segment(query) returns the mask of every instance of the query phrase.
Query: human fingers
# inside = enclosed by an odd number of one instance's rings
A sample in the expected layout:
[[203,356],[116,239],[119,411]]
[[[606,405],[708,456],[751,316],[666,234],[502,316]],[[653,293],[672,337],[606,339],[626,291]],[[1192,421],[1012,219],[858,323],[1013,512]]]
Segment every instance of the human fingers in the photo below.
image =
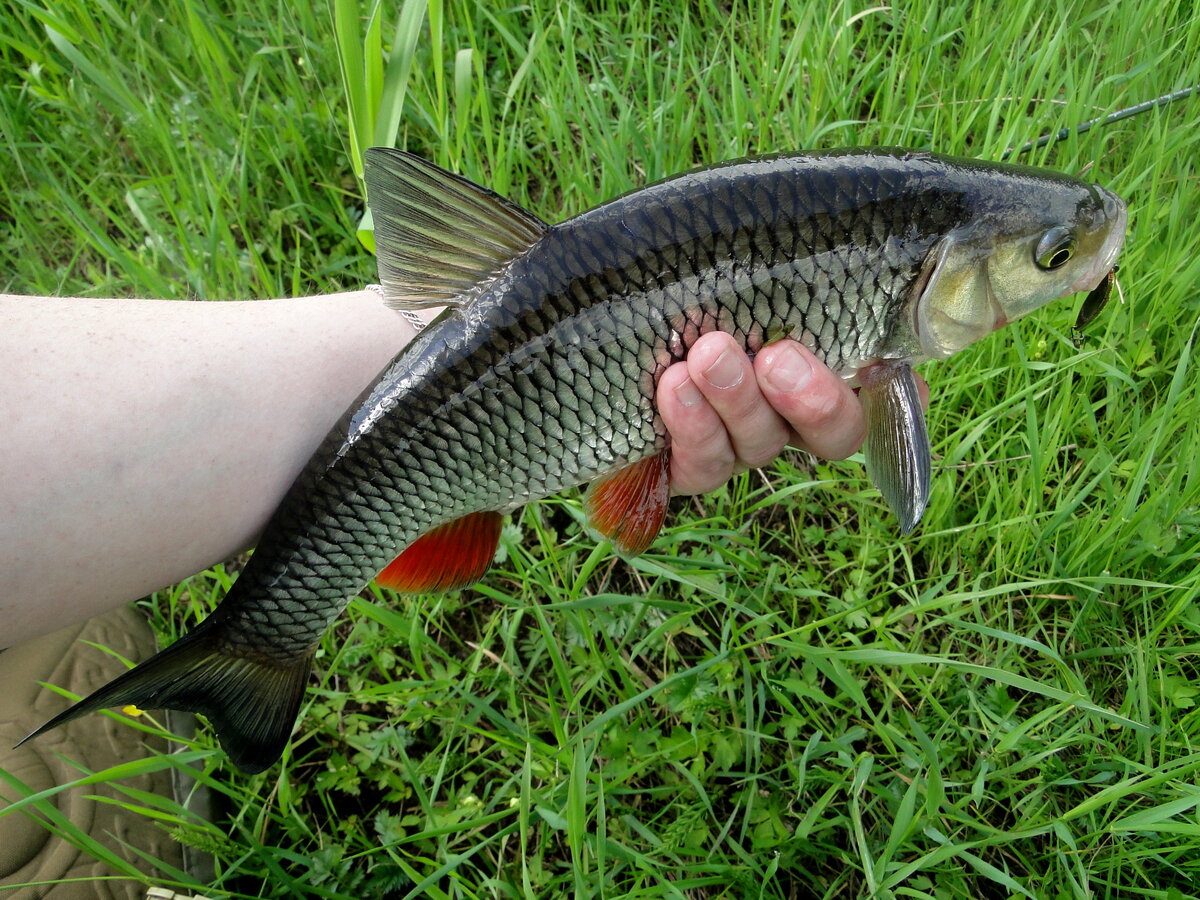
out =
[[686,362],[691,381],[695,384],[723,423],[736,458],[743,466],[756,467],[764,465],[776,457],[786,445],[791,435],[789,426],[771,407],[760,388],[752,364],[741,346],[729,334],[714,332],[702,336],[690,349]]
[[718,488],[733,474],[736,460],[724,423],[691,380],[686,363],[680,362],[668,368],[659,379],[656,394],[658,411],[671,437],[670,462],[670,479],[672,494],[683,495],[704,493]]
[[[763,349],[752,366],[730,336],[716,333],[704,336],[693,347],[687,363],[674,364],[660,379],[656,403],[672,438],[671,486],[674,494],[703,493],[717,488],[737,471],[749,465],[761,465],[773,458],[787,442],[830,459],[844,458],[859,449],[866,431],[865,418],[856,394],[800,344],[785,340]],[[917,385],[924,407],[929,405],[929,387],[918,374]],[[783,419],[763,413],[762,401],[768,402]],[[757,393],[747,387],[747,373],[752,370]],[[731,346],[734,352],[721,361]]]
[[828,369],[806,348],[794,341],[784,340],[768,346],[757,354],[754,364],[756,381],[766,401],[791,426],[793,444],[827,459],[843,459],[857,451],[866,435],[866,421],[863,409],[855,393],[843,380]]

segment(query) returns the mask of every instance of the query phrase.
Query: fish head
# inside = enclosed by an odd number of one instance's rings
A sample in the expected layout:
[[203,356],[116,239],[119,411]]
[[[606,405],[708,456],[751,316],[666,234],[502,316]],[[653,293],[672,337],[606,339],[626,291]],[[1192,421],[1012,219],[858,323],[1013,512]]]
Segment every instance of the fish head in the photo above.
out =
[[923,357],[944,358],[1050,301],[1081,291],[1092,291],[1107,279],[1124,241],[1128,210],[1123,200],[1107,189],[1064,176],[1014,168],[1015,175],[988,172],[979,181],[990,182],[974,190],[968,221],[943,236],[932,248],[915,283],[912,325]]

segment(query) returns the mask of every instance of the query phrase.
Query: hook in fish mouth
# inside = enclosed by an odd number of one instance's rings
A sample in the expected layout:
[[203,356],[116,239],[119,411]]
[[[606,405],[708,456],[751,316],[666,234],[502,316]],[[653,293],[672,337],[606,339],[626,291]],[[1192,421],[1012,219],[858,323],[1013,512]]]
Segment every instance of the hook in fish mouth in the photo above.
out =
[[1083,337],[1083,329],[1097,317],[1109,301],[1116,278],[1116,274],[1119,269],[1119,265],[1114,265],[1095,288],[1091,290],[1083,302],[1072,330],[1074,343],[1077,347],[1081,345]]

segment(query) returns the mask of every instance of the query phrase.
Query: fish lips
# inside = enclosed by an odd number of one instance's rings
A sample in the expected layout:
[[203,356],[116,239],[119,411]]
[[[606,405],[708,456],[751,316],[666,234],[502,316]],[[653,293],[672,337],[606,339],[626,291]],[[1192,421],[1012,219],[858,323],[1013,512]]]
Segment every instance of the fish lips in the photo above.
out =
[[1103,199],[1105,219],[1111,223],[1108,234],[1092,265],[1083,273],[1070,288],[1070,292],[1094,291],[1109,275],[1124,244],[1128,219],[1128,208],[1122,199],[1105,189],[1097,186],[1096,190],[1101,193]]

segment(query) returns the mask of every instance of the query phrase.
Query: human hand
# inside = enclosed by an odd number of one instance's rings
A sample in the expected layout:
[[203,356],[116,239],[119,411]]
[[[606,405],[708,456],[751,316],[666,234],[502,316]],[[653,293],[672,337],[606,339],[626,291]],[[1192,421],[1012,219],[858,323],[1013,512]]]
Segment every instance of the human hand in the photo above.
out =
[[[759,352],[752,363],[734,339],[719,331],[703,335],[692,347],[686,360],[669,367],[659,380],[656,397],[659,411],[672,438],[670,472],[672,494],[695,494],[715,490],[737,472],[769,463],[789,444],[828,459],[842,459],[856,452],[866,435],[866,416],[855,392],[799,343],[787,339],[770,345]],[[927,402],[927,386],[919,380],[923,401]]]

